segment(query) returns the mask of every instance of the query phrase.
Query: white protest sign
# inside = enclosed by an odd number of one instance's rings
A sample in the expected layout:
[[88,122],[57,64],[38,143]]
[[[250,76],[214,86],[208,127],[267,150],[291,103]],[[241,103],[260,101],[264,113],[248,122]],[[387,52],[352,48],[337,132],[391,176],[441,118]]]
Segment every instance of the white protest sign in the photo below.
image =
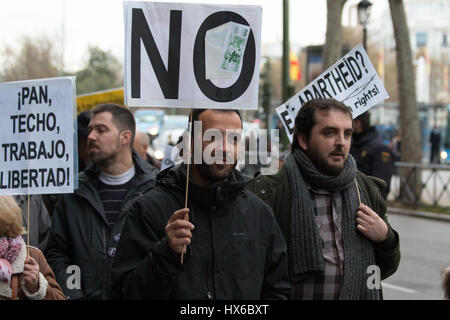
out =
[[74,119],[76,119],[76,108],[75,77],[70,77],[44,79],[4,83],[0,83],[0,108],[1,112],[0,123],[0,194],[4,195],[25,194],[73,193],[75,181],[74,162]]
[[281,106],[276,109],[278,115],[282,122],[291,141],[293,135],[295,118],[299,110],[306,102],[316,98],[332,98],[343,103],[351,109],[353,118],[365,112],[378,103],[390,97],[389,96],[381,80],[378,76],[367,54],[361,44],[359,44],[341,59]]
[[259,70],[262,11],[261,6],[226,6],[178,3],[141,2],[124,2],[125,30],[125,104],[130,107],[165,107],[188,108],[243,109],[257,109],[258,105]]

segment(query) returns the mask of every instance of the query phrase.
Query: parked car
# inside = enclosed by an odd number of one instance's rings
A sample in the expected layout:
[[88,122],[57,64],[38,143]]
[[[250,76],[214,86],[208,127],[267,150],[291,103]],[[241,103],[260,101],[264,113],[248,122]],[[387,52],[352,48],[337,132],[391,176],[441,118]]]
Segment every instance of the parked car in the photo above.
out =
[[185,115],[165,115],[163,118],[161,129],[158,137],[153,140],[152,146],[153,156],[157,159],[161,161],[164,157],[165,146],[170,145],[175,146],[177,143],[179,138],[188,128],[189,117]]
[[137,130],[145,132],[150,135],[151,141],[160,134],[161,129],[163,124],[163,119],[165,115],[165,110],[145,109],[139,109],[134,114],[135,117]]

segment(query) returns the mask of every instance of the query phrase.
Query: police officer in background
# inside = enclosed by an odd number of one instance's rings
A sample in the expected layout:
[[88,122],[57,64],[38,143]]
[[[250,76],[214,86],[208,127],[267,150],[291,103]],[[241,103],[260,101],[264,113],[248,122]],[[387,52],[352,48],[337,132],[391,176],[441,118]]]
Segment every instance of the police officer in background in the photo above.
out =
[[390,189],[390,185],[391,177],[395,171],[394,160],[391,148],[384,144],[378,132],[375,127],[370,125],[370,112],[365,112],[353,120],[353,129],[352,142],[350,152],[356,161],[357,167],[360,171],[369,176],[377,177],[385,181],[388,187],[382,192],[382,196],[386,199]]

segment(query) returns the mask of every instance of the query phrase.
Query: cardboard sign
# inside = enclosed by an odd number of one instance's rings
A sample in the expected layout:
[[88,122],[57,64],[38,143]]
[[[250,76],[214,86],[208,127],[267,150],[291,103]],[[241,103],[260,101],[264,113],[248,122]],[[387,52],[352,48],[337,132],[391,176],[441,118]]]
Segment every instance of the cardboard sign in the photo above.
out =
[[96,105],[106,103],[114,103],[122,105],[124,104],[124,91],[122,87],[117,89],[112,89],[95,92],[86,94],[78,95],[76,99],[77,103],[77,109],[78,113],[83,112],[81,111],[89,110],[95,107]]
[[29,194],[72,193],[76,182],[77,168],[74,169],[74,154],[76,149],[74,124],[76,119],[75,77],[70,77],[57,78],[4,83],[0,83],[0,108],[1,112],[0,123],[0,195]]
[[277,108],[276,111],[283,124],[290,139],[292,141],[295,117],[302,106],[307,102],[316,98],[332,98],[343,103],[351,109],[353,118],[365,112],[375,105],[389,98],[383,84],[363,47],[359,44],[347,54],[285,103]]
[[262,8],[258,6],[223,6],[180,3],[124,2],[125,28],[125,104],[130,107],[214,108],[219,109],[257,109],[258,105],[259,70]]

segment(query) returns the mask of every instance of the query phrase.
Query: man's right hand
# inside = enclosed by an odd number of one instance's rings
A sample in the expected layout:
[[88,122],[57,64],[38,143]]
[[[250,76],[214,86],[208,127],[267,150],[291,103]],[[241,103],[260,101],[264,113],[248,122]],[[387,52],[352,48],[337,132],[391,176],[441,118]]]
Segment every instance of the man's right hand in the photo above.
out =
[[191,230],[194,230],[194,225],[187,220],[186,219],[189,211],[188,207],[174,212],[167,224],[165,229],[169,245],[174,252],[180,253],[185,252],[186,246],[190,244],[192,236]]

